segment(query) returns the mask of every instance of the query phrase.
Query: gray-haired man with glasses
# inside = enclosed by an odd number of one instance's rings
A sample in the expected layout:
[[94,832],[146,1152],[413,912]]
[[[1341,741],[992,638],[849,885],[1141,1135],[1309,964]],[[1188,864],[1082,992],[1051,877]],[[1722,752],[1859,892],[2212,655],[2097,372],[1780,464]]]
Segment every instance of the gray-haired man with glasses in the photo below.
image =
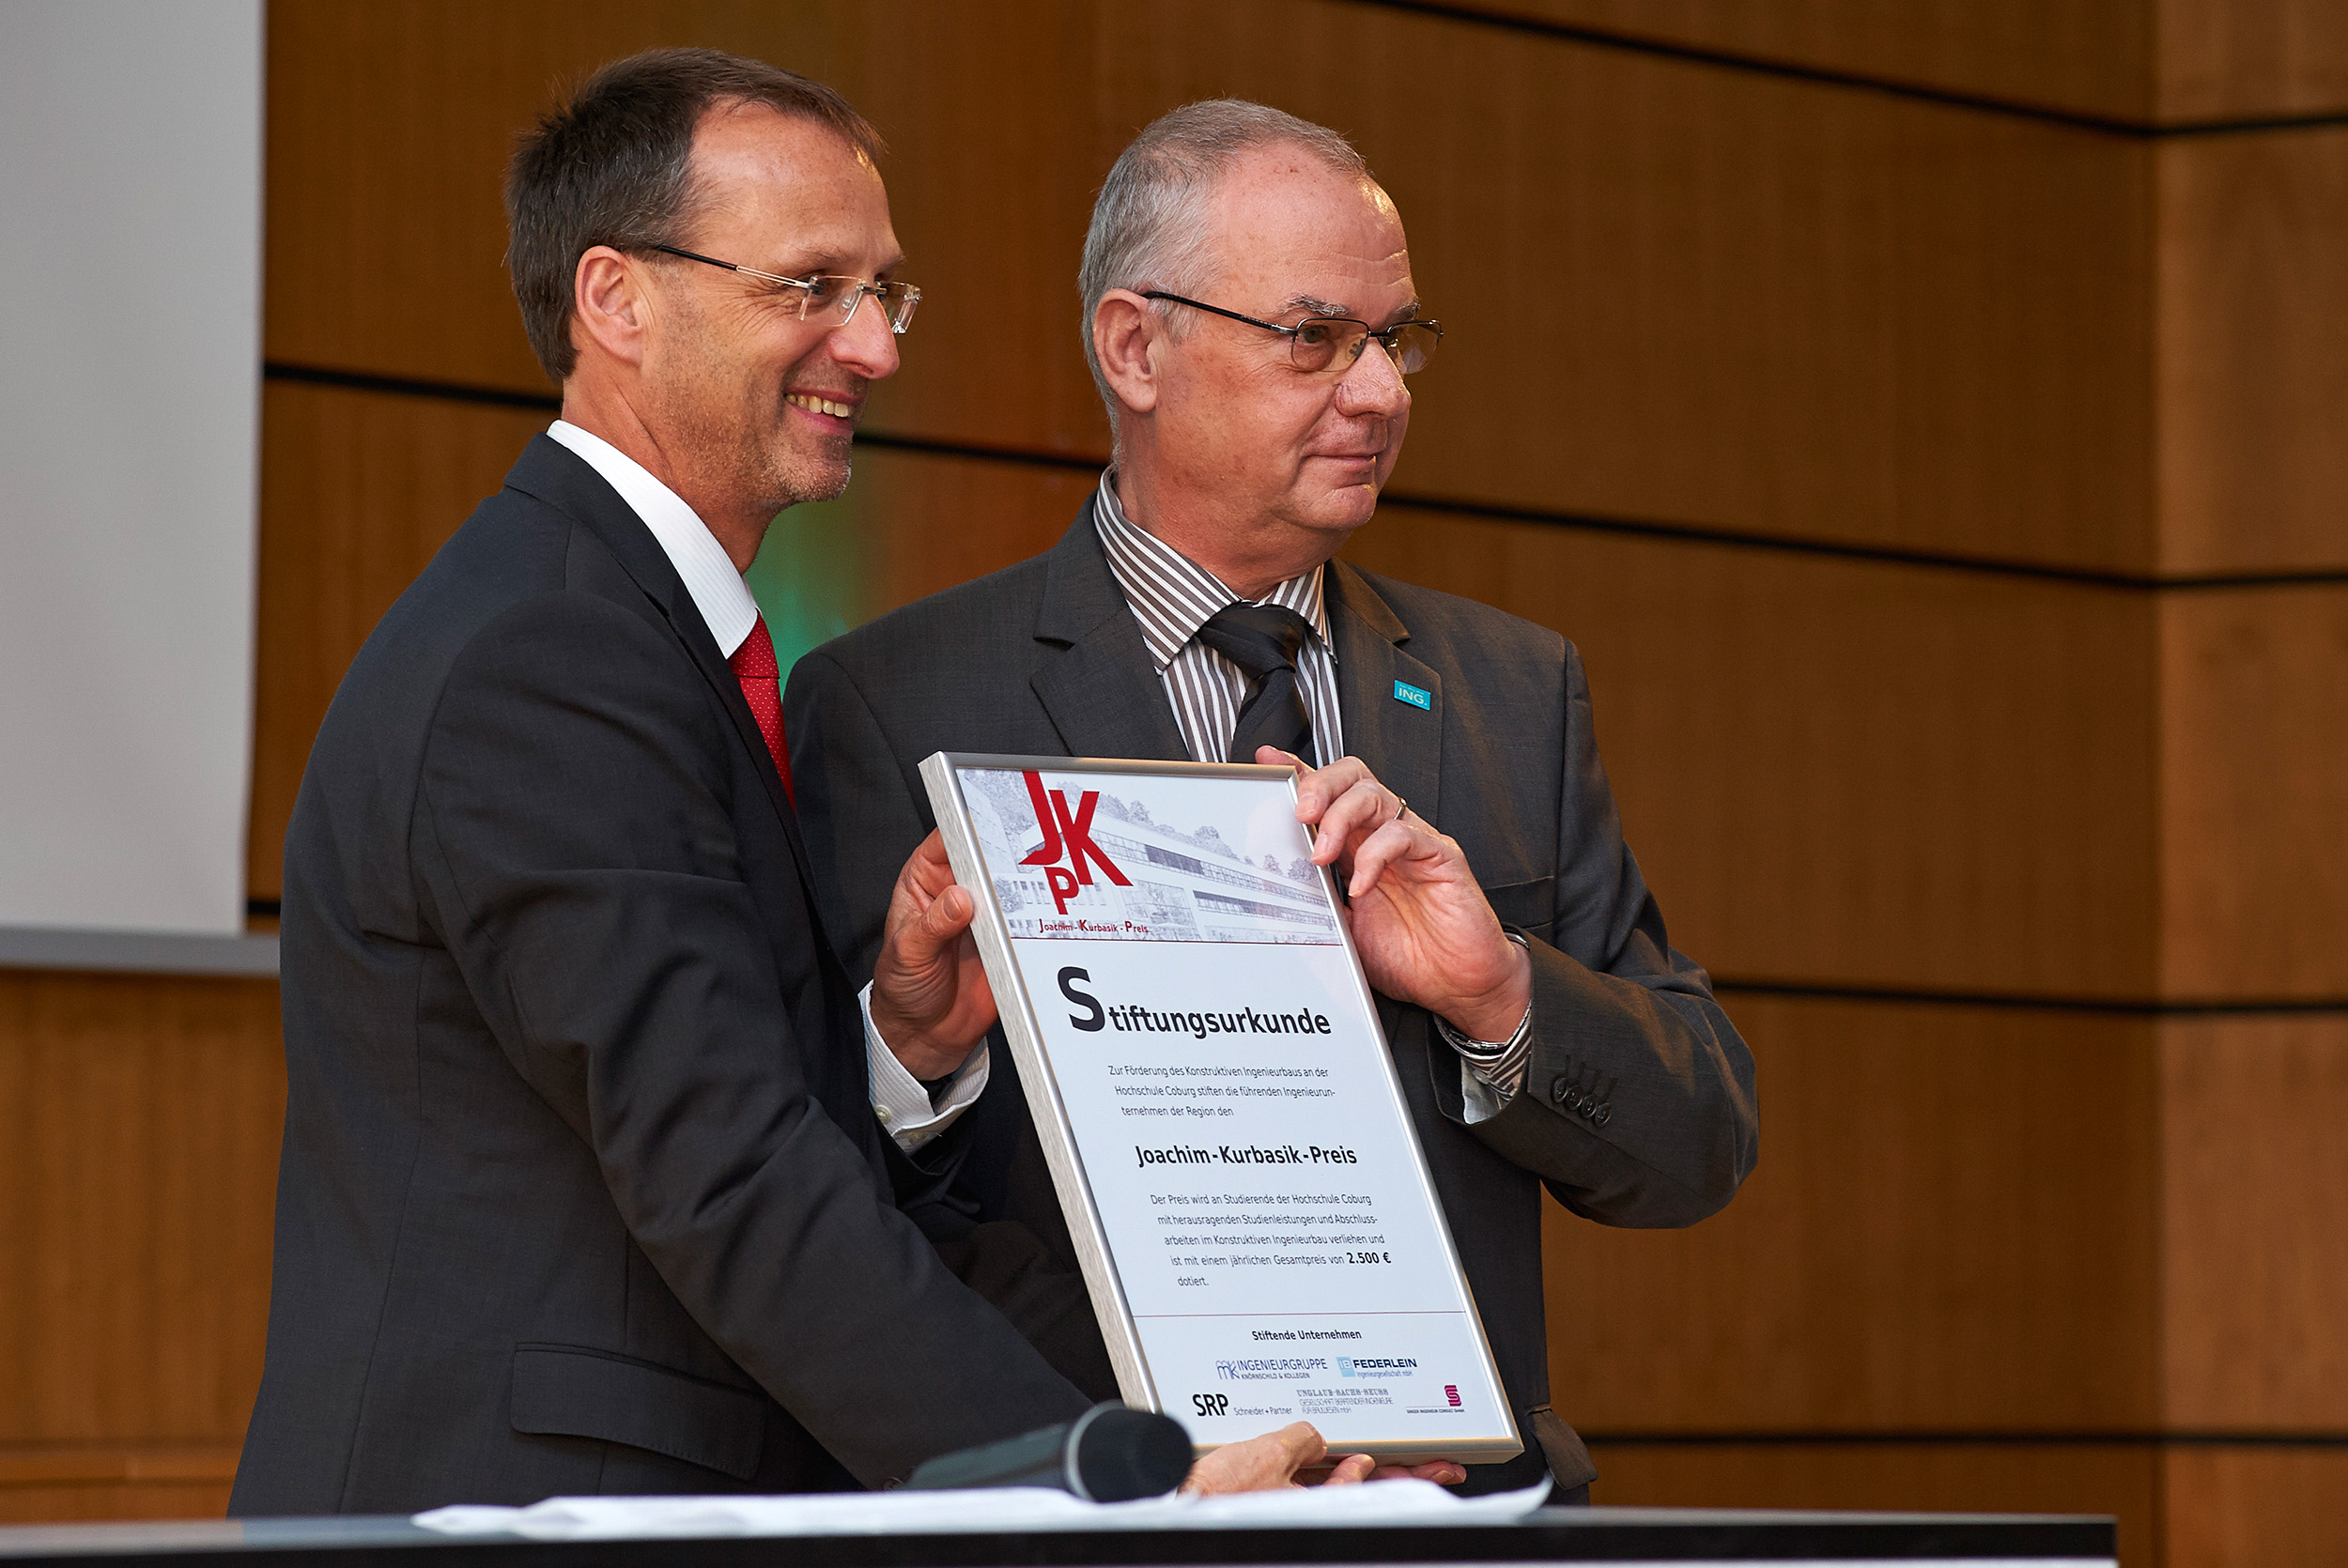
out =
[[[1594,1468],[1552,1403],[1539,1243],[1543,1190],[1578,1213],[1614,1225],[1685,1226],[1725,1205],[1755,1161],[1753,1062],[1696,965],[1676,950],[1625,842],[1592,737],[1589,691],[1573,648],[1552,633],[1480,605],[1357,570],[1332,558],[1374,512],[1408,428],[1410,387],[1444,339],[1420,304],[1398,213],[1352,147],[1332,131],[1254,103],[1195,103],[1151,125],[1119,160],[1098,196],[1080,272],[1087,352],[1115,428],[1115,461],[1060,544],[1045,555],[888,615],[802,659],[785,695],[803,815],[827,925],[858,976],[883,950],[886,907],[874,880],[932,829],[917,764],[934,750],[1289,762],[1300,769],[1300,813],[1319,826],[1317,859],[1336,864],[1427,1157],[1526,1442],[1522,1458],[1468,1474],[1473,1491],[1552,1481],[1561,1499],[1585,1499]],[[1073,1275],[1075,1262],[1003,1050],[980,1047],[994,1062],[960,1195],[966,1247],[1007,1251],[1023,1235]],[[1080,1384],[1099,1377],[1099,1346],[1067,1331],[1036,1342]]]

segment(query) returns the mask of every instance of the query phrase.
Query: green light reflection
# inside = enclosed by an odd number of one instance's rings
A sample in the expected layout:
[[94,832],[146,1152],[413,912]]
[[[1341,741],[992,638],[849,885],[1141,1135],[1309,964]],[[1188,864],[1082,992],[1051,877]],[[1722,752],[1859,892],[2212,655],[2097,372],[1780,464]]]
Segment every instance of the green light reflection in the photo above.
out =
[[788,510],[776,518],[745,578],[765,617],[775,645],[779,668],[786,676],[800,655],[868,619],[864,509],[853,491],[833,501],[809,503]]

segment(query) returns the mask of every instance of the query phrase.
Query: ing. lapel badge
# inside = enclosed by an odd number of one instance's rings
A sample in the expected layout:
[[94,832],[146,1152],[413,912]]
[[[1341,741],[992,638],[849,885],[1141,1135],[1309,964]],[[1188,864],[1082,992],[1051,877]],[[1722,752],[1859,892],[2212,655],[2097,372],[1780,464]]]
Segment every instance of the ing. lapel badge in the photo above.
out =
[[1431,712],[1432,695],[1429,690],[1398,680],[1394,684],[1393,695],[1396,699],[1422,710]]

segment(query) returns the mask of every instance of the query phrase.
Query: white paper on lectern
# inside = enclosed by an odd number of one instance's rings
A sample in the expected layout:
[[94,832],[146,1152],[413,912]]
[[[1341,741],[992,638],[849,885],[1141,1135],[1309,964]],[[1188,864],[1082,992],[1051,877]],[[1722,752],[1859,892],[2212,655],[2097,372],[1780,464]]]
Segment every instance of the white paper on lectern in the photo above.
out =
[[1339,1452],[1492,1462],[1522,1450],[1405,1106],[1370,994],[1296,811],[1293,776],[1274,768],[937,755],[923,769],[957,875],[979,902],[978,939],[1127,1403],[1173,1415],[1206,1447],[1309,1419]]
[[1408,1479],[1356,1486],[1296,1488],[1204,1498],[1184,1494],[1117,1503],[1092,1503],[1058,1489],[1037,1487],[770,1496],[614,1497],[552,1498],[530,1506],[451,1506],[415,1514],[416,1525],[448,1535],[516,1535],[543,1540],[940,1534],[1045,1531],[1423,1527],[1508,1524],[1522,1518],[1547,1500],[1547,1479],[1535,1487],[1470,1499],[1460,1499],[1429,1483]]

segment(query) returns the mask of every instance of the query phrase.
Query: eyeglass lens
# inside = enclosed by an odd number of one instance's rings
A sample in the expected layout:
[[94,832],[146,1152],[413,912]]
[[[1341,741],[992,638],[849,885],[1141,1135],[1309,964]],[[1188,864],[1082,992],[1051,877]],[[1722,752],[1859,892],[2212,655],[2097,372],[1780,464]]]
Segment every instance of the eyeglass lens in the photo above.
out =
[[843,323],[852,318],[866,294],[873,295],[882,309],[893,332],[903,333],[907,328],[921,296],[919,287],[897,282],[868,284],[862,279],[843,275],[818,275],[806,280],[802,292],[801,320],[829,310]]
[[1344,318],[1309,318],[1298,324],[1290,338],[1292,363],[1306,373],[1319,373],[1339,364],[1350,365],[1359,357],[1370,336],[1377,335],[1400,373],[1410,375],[1423,368],[1431,360],[1440,342],[1440,333],[1429,323],[1406,322],[1374,335],[1364,322]]

